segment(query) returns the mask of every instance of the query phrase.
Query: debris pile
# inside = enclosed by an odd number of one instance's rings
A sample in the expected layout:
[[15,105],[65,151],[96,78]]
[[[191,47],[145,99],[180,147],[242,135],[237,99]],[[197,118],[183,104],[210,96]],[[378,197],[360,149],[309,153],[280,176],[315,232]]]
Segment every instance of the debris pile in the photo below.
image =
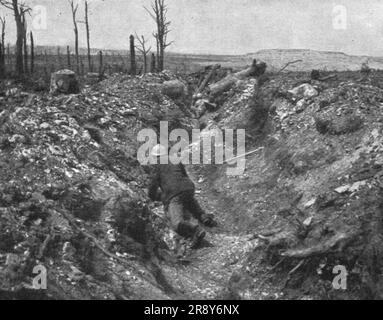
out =
[[[362,77],[360,72],[339,72],[329,75],[321,71],[309,73],[265,74],[266,65],[255,62],[248,68],[237,73],[214,64],[200,73],[179,78],[168,72],[135,77],[119,73],[93,85],[85,85],[79,94],[59,94],[37,93],[11,82],[1,85],[0,105],[0,298],[35,297],[39,299],[70,298],[124,299],[211,298],[223,297],[276,299],[281,298],[313,299],[318,298],[382,298],[382,246],[381,225],[383,176],[382,111],[383,105],[382,72],[372,71]],[[189,261],[183,260],[184,265],[177,264],[177,254],[183,256],[185,245],[168,227],[162,207],[147,201],[146,190],[150,169],[137,163],[138,133],[142,128],[152,128],[158,133],[161,120],[169,120],[169,128],[203,129],[202,135],[211,133],[211,129],[246,129],[246,149],[259,151],[247,153],[246,171],[239,177],[226,176],[226,166],[187,167],[198,186],[197,193],[205,207],[216,215],[221,226],[207,235],[213,245],[194,252]],[[334,267],[344,266],[349,274],[348,290],[340,292],[332,287]],[[47,267],[49,290],[37,291],[33,284],[35,267]]]
[[[156,130],[160,120],[169,118],[171,125],[191,127],[187,117],[174,102],[162,94],[158,84],[171,79],[172,75],[163,73],[134,78],[116,75],[92,87],[86,86],[80,94],[39,94],[24,92],[17,88],[7,90],[7,94],[0,101],[0,162],[1,182],[0,189],[1,233],[0,296],[13,299],[36,289],[33,285],[33,268],[40,265],[49,269],[48,280],[50,285],[40,298],[150,298],[168,298],[166,284],[157,281],[158,272],[153,271],[153,262],[148,263],[143,260],[163,259],[169,250],[164,240],[167,230],[162,218],[152,213],[148,205],[145,190],[147,175],[146,168],[137,163],[138,133],[142,128],[152,128]],[[72,85],[65,85],[64,73],[57,73],[52,76],[61,91],[71,92]]]
[[200,118],[207,113],[211,113],[215,111],[223,104],[227,101],[229,97],[234,95],[236,91],[241,91],[241,87],[246,85],[246,82],[261,76],[265,73],[267,67],[265,63],[258,63],[255,59],[251,66],[243,70],[233,73],[228,70],[224,73],[219,73],[221,69],[220,65],[210,66],[200,78],[201,79],[193,96],[193,104],[192,108],[197,118]]
[[[383,129],[382,125],[383,91],[380,87],[381,72],[374,72],[367,78],[360,79],[359,73],[340,73],[326,81],[310,80],[307,74],[297,74],[296,78],[284,75],[275,76],[260,89],[266,100],[271,91],[273,97],[266,126],[266,134],[255,140],[253,148],[262,145],[266,147],[263,155],[250,156],[247,162],[246,179],[227,179],[222,177],[214,184],[221,185],[220,192],[225,192],[226,186],[230,187],[231,195],[241,200],[232,202],[232,207],[235,212],[242,210],[243,225],[248,225],[248,233],[258,229],[255,236],[265,244],[256,250],[243,271],[254,279],[260,279],[266,265],[273,265],[272,271],[267,272],[270,278],[251,288],[255,298],[261,289],[273,295],[277,286],[291,298],[313,299],[318,298],[382,298],[380,266],[382,238],[379,225],[381,220],[383,156],[381,143]],[[235,103],[246,91],[238,93],[223,106],[227,113],[218,117],[218,126],[238,126],[237,117],[241,118],[243,124],[249,123],[244,116],[252,103]],[[349,273],[348,291],[338,291],[332,287],[333,268],[340,265],[345,267]],[[229,214],[228,223],[234,220]]]

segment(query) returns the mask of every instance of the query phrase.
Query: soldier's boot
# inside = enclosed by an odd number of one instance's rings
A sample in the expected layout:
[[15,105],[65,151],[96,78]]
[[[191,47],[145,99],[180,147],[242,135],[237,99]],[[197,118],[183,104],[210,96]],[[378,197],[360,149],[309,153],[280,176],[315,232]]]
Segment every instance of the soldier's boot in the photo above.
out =
[[214,216],[211,214],[203,214],[201,217],[201,223],[208,227],[213,228],[213,227],[217,227],[218,223],[214,220]]
[[193,235],[191,244],[191,248],[194,249],[198,247],[201,243],[201,241],[205,238],[206,234],[206,233],[201,227],[197,226]]

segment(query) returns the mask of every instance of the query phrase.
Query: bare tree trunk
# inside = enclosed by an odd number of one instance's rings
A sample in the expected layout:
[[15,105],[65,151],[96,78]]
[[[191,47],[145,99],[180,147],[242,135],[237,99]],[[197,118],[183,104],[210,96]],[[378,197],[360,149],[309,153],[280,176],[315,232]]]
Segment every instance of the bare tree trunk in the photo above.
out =
[[15,53],[16,59],[15,67],[18,78],[23,78],[24,74],[23,55],[23,42],[25,34],[24,30],[25,28],[23,21],[23,17],[25,13],[30,11],[30,8],[24,3],[19,3],[19,0],[0,0],[0,5],[12,11],[15,19],[16,27],[16,38],[17,36]]
[[62,66],[61,51],[60,46],[58,46],[57,49],[57,59],[59,68],[60,68],[61,70]]
[[135,49],[135,45],[134,43],[135,39],[133,35],[130,35],[130,59],[131,65],[130,74],[135,75],[136,75],[137,69],[136,64]]
[[158,35],[155,36],[156,42],[156,67],[157,65],[156,70],[158,71],[162,71],[159,68],[160,51],[160,47],[158,37]]
[[151,66],[150,71],[151,73],[155,73],[156,71],[156,57],[154,53],[152,53],[151,60]]
[[0,53],[0,76],[3,77],[5,76],[5,53],[6,55],[5,48],[5,29],[6,21],[5,16],[4,18],[0,18],[1,26],[1,34]]
[[34,72],[34,60],[35,56],[34,51],[34,40],[32,31],[30,31],[30,39],[31,55],[31,60],[30,69],[32,75]]
[[88,63],[88,67],[90,72],[93,72],[92,60],[91,57],[90,38],[90,29],[89,24],[88,5],[88,1],[85,1],[85,23],[86,27],[87,45],[87,49]]
[[77,12],[78,8],[78,4],[76,5],[74,5],[74,0],[71,0],[70,2],[72,13],[72,18],[74,27],[75,41],[75,48],[76,66],[76,70],[78,74],[80,71],[79,51],[78,29],[78,27],[76,17]]
[[24,76],[23,55],[23,45],[24,27],[23,23],[22,18],[23,11],[19,7],[18,0],[12,0],[13,11],[15,19],[16,25],[17,40],[16,41],[16,50],[15,54],[16,58],[16,71],[17,75],[21,78]]
[[164,49],[163,44],[160,43],[160,49],[159,64],[159,70],[162,71],[164,70]]
[[101,78],[104,72],[103,63],[103,55],[102,51],[99,51],[99,75]]
[[17,33],[16,50],[15,54],[16,58],[16,71],[19,77],[21,77],[24,75],[23,56],[23,37],[22,26],[19,26],[18,29]]
[[79,52],[78,37],[78,33],[77,24],[75,30],[74,28],[75,36],[75,49],[76,65],[77,73],[79,73]]
[[10,66],[12,64],[12,60],[10,47],[10,43],[8,43],[7,46],[7,57],[8,65]]
[[27,38],[27,24],[25,16],[25,13],[22,14],[23,32],[23,46],[24,64],[24,72],[27,73],[28,73],[28,57]]
[[203,91],[208,84],[209,82],[214,76],[216,72],[221,66],[217,64],[218,65],[214,65],[211,70],[202,82],[195,93],[196,94],[197,94]]
[[70,48],[71,47],[67,46],[67,65],[69,70],[71,67],[71,59],[70,52]]
[[4,18],[2,19],[1,20],[1,28],[2,26],[1,34],[1,42],[3,46],[3,52],[2,52],[5,57],[5,33],[6,23],[6,19]]
[[143,73],[146,74],[147,72],[147,56],[149,52],[150,54],[151,48],[152,47],[146,48],[146,40],[144,36],[143,35],[140,37],[136,35],[136,37],[139,43],[140,43],[140,47],[136,47],[140,52],[143,56],[144,63],[143,68]]
[[145,54],[147,53],[143,54],[144,64],[143,69],[143,73],[146,74],[147,72],[147,54]]
[[5,72],[3,63],[2,63],[4,55],[3,52],[3,44],[1,41],[0,46],[0,78],[3,78],[5,76]]
[[156,39],[157,51],[157,71],[163,71],[164,67],[165,55],[165,49],[173,43],[171,42],[167,42],[167,36],[170,31],[169,27],[171,23],[166,17],[168,9],[167,5],[165,4],[165,0],[154,0],[151,6],[152,11],[145,8],[155,22],[157,27],[157,33],[153,34]]

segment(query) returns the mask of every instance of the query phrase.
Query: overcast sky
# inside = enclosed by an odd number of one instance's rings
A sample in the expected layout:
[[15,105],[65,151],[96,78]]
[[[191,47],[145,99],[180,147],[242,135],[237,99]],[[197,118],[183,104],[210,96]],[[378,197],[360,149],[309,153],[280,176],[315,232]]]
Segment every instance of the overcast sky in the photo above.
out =
[[[175,43],[168,49],[174,52],[193,53],[243,54],[265,49],[275,48],[308,49],[340,51],[350,54],[383,56],[383,1],[378,0],[231,0],[167,0],[172,31],[169,37]],[[155,25],[143,8],[144,5],[148,6],[152,0],[90,0],[91,47],[110,49],[127,49],[129,34],[136,32],[150,37]],[[73,31],[70,8],[67,0],[24,0],[32,6],[41,5],[47,9],[47,21],[45,30],[37,30],[42,26],[35,14],[41,11],[35,10],[31,16],[35,21],[28,24],[35,27],[34,32],[37,44],[44,45],[73,45]],[[6,41],[14,42],[14,18],[8,13],[7,24],[8,32]],[[80,24],[80,45],[85,46],[84,26]],[[78,19],[83,21],[83,6],[80,6]],[[6,12],[5,8],[1,8],[3,16]]]

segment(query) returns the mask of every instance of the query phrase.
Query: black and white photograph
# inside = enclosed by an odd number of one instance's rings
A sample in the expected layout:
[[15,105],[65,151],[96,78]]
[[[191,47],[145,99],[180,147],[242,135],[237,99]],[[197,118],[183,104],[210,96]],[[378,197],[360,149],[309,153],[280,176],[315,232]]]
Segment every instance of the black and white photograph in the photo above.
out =
[[124,300],[141,302],[138,312],[146,319],[164,314],[168,318],[191,316],[236,316],[242,313],[241,302],[268,300],[383,300],[383,1],[376,0],[0,0],[0,300]]

